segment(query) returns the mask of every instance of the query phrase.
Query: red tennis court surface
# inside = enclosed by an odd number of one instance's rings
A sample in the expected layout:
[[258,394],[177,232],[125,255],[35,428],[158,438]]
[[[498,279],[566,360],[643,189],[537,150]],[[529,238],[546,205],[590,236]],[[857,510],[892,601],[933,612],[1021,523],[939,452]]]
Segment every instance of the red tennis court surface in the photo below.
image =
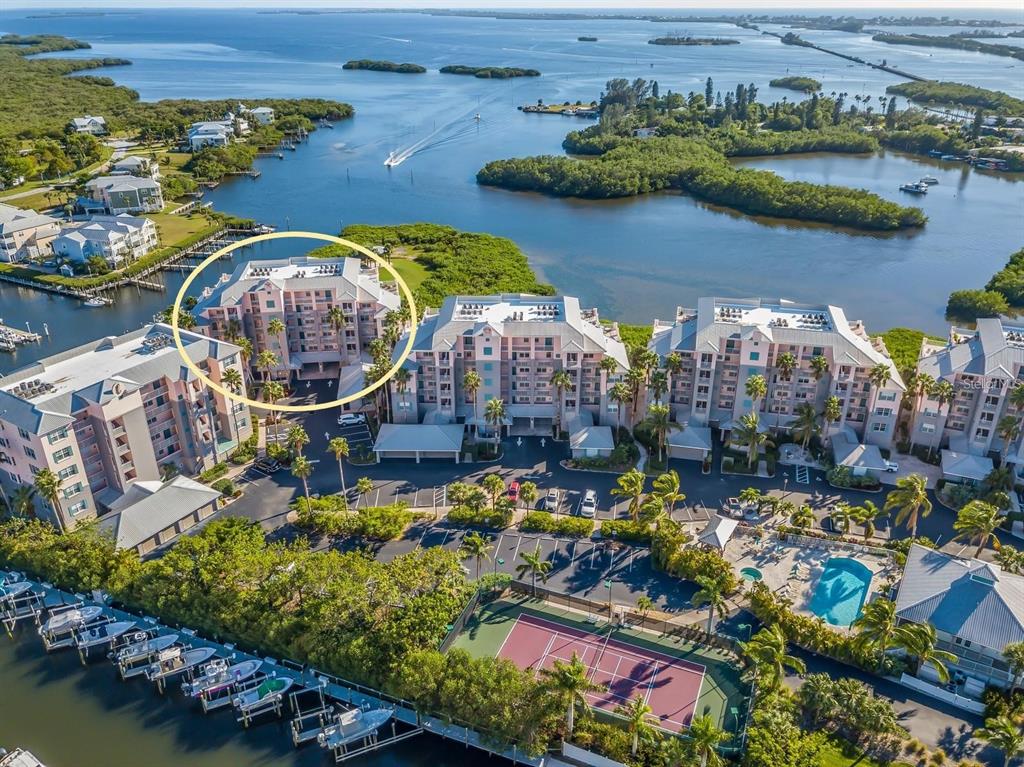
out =
[[678,732],[689,725],[699,697],[705,670],[702,666],[630,644],[602,637],[527,614],[521,614],[500,648],[498,655],[511,661],[521,668],[538,670],[551,667],[555,660],[569,661],[575,653],[590,670],[589,675],[592,681],[607,687],[606,691],[588,694],[588,702],[597,708],[611,711],[639,694],[644,698],[663,728]]

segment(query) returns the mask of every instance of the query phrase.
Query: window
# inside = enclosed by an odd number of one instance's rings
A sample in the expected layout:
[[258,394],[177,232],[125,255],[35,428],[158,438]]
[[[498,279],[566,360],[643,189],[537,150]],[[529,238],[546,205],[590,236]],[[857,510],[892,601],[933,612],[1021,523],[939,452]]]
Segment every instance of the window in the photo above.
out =
[[88,503],[86,500],[82,500],[68,507],[68,511],[71,516],[75,516],[85,511],[88,507]]
[[491,372],[493,369],[493,363],[489,362],[485,362],[482,366],[483,371],[487,372]]
[[28,447],[24,445],[23,449],[26,456],[31,459],[36,459],[36,455],[35,451]]
[[878,400],[890,402],[895,401],[896,397],[896,392],[892,391],[883,391],[878,394]]
[[935,432],[935,425],[930,423],[922,423],[920,430],[923,433],[931,434]]
[[49,444],[53,445],[57,442],[67,437],[68,433],[66,428],[61,428],[50,433],[47,437]]
[[492,383],[493,379],[491,378],[485,378],[483,382],[484,386],[486,387],[490,387],[494,384]]
[[266,303],[266,308],[271,309],[277,308],[276,307],[275,301],[271,300],[267,300]]
[[62,469],[58,472],[58,476],[62,481],[67,479],[78,474],[78,466],[72,465]]
[[876,407],[875,414],[882,417],[890,417],[893,412],[891,408],[883,407]]
[[58,463],[73,456],[73,449],[69,446],[57,451],[52,454],[53,463]]
[[492,355],[492,351],[493,347],[489,346],[484,346],[482,352],[483,356],[488,356]]
[[751,361],[758,361],[760,357],[760,353],[758,352],[750,352],[749,356]]
[[19,435],[25,440],[29,440],[31,438],[29,433],[24,429],[19,427],[18,430]]
[[877,422],[873,424],[872,429],[875,432],[883,433],[888,431],[888,423],[879,423]]
[[82,493],[82,483],[78,482],[74,484],[63,489],[63,495],[65,499],[69,499],[78,494]]

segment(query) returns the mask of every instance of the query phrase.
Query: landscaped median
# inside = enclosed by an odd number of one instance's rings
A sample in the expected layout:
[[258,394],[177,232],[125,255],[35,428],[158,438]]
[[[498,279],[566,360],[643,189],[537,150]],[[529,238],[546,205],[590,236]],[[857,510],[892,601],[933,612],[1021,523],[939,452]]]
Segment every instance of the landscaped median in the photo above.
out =
[[417,517],[422,516],[409,510],[408,504],[404,502],[383,506],[369,506],[349,511],[345,499],[338,494],[308,499],[300,497],[291,505],[296,513],[295,526],[304,531],[330,537],[353,537],[382,542],[397,539]]

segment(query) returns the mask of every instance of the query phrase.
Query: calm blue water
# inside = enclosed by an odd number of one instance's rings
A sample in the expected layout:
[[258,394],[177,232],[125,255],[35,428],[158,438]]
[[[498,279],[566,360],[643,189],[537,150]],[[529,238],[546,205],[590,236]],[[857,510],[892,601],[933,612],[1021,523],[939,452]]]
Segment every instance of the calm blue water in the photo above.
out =
[[808,609],[831,625],[849,627],[859,615],[869,589],[873,573],[865,566],[853,558],[831,557],[827,562],[816,587]]
[[[504,20],[401,14],[270,14],[251,11],[148,11],[35,19],[29,12],[0,12],[0,32],[54,32],[88,40],[95,48],[79,55],[125,56],[136,63],[108,72],[146,98],[189,97],[319,96],[349,101],[357,117],[321,132],[284,160],[261,160],[262,179],[227,182],[207,196],[217,208],[287,228],[337,232],[344,224],[430,221],[507,236],[519,243],[543,278],[611,317],[636,324],[673,316],[676,305],[693,306],[700,295],[763,295],[834,302],[879,331],[897,324],[944,332],[943,307],[951,290],[981,285],[1024,240],[1024,185],[1006,175],[985,175],[909,157],[788,157],[749,162],[794,178],[864,187],[906,203],[897,186],[929,173],[942,181],[920,204],[932,218],[924,231],[881,236],[744,216],[671,193],[614,201],[561,200],[478,187],[474,173],[490,159],[559,151],[564,133],[584,122],[555,116],[524,115],[514,108],[524,103],[597,98],[607,78],[657,78],[662,90],[699,91],[710,74],[719,90],[752,80],[766,100],[798,94],[770,91],[766,81],[787,72],[818,76],[826,89],[878,96],[895,77],[728,25],[607,21]],[[168,294],[123,292],[115,308],[86,311],[65,301],[0,286],[0,316],[11,325],[58,328],[49,342],[0,358],[0,373],[101,334],[137,327],[170,301]],[[519,65],[539,68],[543,77],[499,82],[429,73],[415,76],[341,70],[342,62],[359,56],[418,62],[433,69],[447,63]],[[1024,96],[1024,83],[999,57],[982,57],[973,68],[958,59],[931,56],[917,69],[930,77],[964,79]],[[736,36],[740,46],[670,49],[646,44],[656,34],[685,33]],[[421,143],[424,148],[391,172],[382,165],[387,153]],[[880,48],[878,58],[895,55],[891,47],[860,41]],[[598,43],[579,43],[578,35],[597,35]],[[171,274],[167,287],[176,288],[182,276]]]

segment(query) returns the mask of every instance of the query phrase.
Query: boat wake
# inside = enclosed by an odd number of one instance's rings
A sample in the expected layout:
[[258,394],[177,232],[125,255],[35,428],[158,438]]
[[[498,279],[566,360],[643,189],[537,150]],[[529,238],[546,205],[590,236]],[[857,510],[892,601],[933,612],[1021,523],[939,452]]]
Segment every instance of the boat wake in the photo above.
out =
[[391,151],[383,163],[387,168],[396,167],[417,154],[464,140],[486,129],[491,129],[501,127],[497,123],[490,121],[484,121],[477,107],[460,115],[454,119],[440,126],[436,127],[424,137],[406,147]]

